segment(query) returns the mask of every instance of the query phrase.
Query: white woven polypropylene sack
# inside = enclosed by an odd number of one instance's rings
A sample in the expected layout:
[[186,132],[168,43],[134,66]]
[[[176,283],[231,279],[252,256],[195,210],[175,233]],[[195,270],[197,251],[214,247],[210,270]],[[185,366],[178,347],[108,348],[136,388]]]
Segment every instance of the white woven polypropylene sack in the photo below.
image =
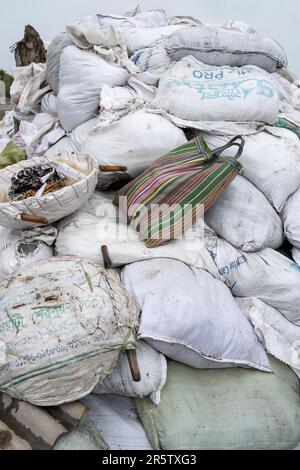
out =
[[184,132],[162,116],[140,111],[127,115],[119,121],[107,127],[97,129],[93,132],[91,128],[95,124],[94,120],[84,124],[75,130],[71,138],[79,146],[81,142],[81,151],[90,155],[97,159],[99,165],[117,165],[126,166],[130,176],[135,177],[141,173],[156,160],[178,146],[183,145],[186,141]]
[[[292,194],[287,203],[284,208],[282,216],[283,216],[284,228],[286,237],[294,247],[300,249],[300,188],[293,196]],[[300,154],[299,157],[300,160]]]
[[143,12],[138,12],[132,16],[126,15],[127,16],[98,14],[97,16],[99,25],[102,27],[107,27],[111,26],[124,27],[128,26],[133,27],[133,26],[138,27],[152,28],[166,26],[168,25],[168,18],[166,12],[162,9],[155,10],[151,10]]
[[127,289],[135,299],[141,310],[140,326],[138,335],[156,349],[177,362],[181,362],[195,368],[220,368],[236,366],[250,367],[265,371],[270,371],[266,354],[255,334],[251,325],[237,306],[228,288],[220,281],[215,279],[206,271],[187,266],[175,260],[157,259],[132,264],[123,268],[121,276],[122,280]]
[[258,121],[273,125],[277,120],[279,112],[279,102],[277,89],[264,70],[254,66],[236,67],[215,67],[203,64],[191,56],[187,56],[174,64],[163,76],[160,81],[157,95],[153,103],[155,107],[160,108],[184,120],[197,121]]
[[70,131],[80,124],[89,120],[97,113],[99,106],[101,89],[104,84],[119,86],[124,85],[129,77],[128,72],[124,69],[113,64],[107,62],[95,53],[81,50],[75,46],[70,46],[65,48],[61,56],[59,73],[60,87],[57,99],[57,108],[61,123],[63,127],[66,131]]
[[62,153],[74,153],[78,151],[76,146],[73,143],[70,137],[66,136],[61,139],[55,144],[48,149],[45,153],[46,158],[47,157],[53,157],[57,156]]
[[[257,187],[266,197],[275,209],[280,212],[288,199],[300,186],[300,141],[296,134],[287,129],[273,127],[273,128],[268,127],[265,131],[251,135],[245,136],[245,145],[242,155],[239,159],[243,166],[243,175]],[[211,135],[205,133],[203,135],[206,141],[211,148],[216,148],[225,144],[232,137]],[[226,155],[231,156],[234,154],[230,148]]]
[[20,162],[5,169],[0,172],[0,187],[6,195],[11,185],[11,177],[16,174],[23,168],[29,168],[36,165],[46,164],[53,165],[58,169],[63,166],[63,171],[71,171],[70,175],[74,176],[75,183],[55,191],[39,197],[33,196],[24,200],[3,202],[0,203],[0,224],[9,228],[21,229],[31,227],[37,224],[30,222],[24,222],[21,218],[21,214],[41,216],[46,219],[50,223],[57,221],[78,210],[90,197],[93,193],[97,184],[98,178],[98,167],[96,161],[88,155],[78,154],[63,154],[56,157],[42,157]]
[[141,72],[138,76],[141,80],[152,85],[156,85],[158,81],[165,72],[172,66],[173,60],[169,56],[163,44],[157,44],[157,45],[139,50],[131,57],[131,61],[138,66]]
[[58,226],[58,235],[55,248],[58,254],[64,256],[74,255],[85,257],[103,265],[104,263],[100,247],[104,245],[108,247],[113,267],[118,267],[139,261],[157,258],[169,258],[179,260],[189,265],[205,269],[218,279],[218,271],[214,263],[204,245],[201,233],[197,236],[193,231],[186,232],[183,239],[170,241],[171,242],[155,248],[147,248],[134,228],[127,225],[127,220],[118,217],[117,208],[112,204],[111,199],[104,196],[100,193],[94,193],[93,197],[81,210],[60,222]]
[[33,241],[35,240],[28,241],[22,237],[22,233],[17,231],[6,229],[1,235],[0,264],[0,272],[3,277],[10,275],[22,267],[40,260],[49,259],[53,254],[53,248],[40,240]]
[[97,395],[91,394],[82,401],[88,408],[88,416],[101,434],[111,450],[152,450],[152,448],[145,431],[138,417],[134,401],[132,398],[115,395],[111,394],[107,395]]
[[106,377],[103,381],[99,382],[93,390],[93,394],[114,394],[132,397],[145,397],[149,396],[155,404],[159,404],[161,391],[166,383],[167,375],[167,363],[165,357],[143,341],[139,341],[137,351],[137,359],[141,375],[141,382],[133,382],[127,357],[122,358],[117,366],[110,375]]
[[0,323],[1,339],[6,346],[7,361],[0,369],[0,390],[18,399],[28,401],[39,406],[52,406],[77,400],[90,393],[97,383],[110,373],[117,364],[121,351],[136,348],[135,336],[138,323],[138,309],[122,285],[116,272],[106,270],[90,261],[79,258],[63,258],[55,257],[23,267],[17,273],[0,282]]
[[151,46],[155,43],[159,41],[163,40],[167,38],[173,33],[177,30],[183,28],[185,25],[167,25],[169,26],[155,27],[157,28],[133,27],[126,27],[121,29],[121,34],[125,45],[129,53],[133,53],[138,50],[144,48]]
[[221,276],[225,278],[233,294],[237,297],[253,297],[257,298],[280,311],[291,323],[300,326],[300,267],[292,261],[274,250],[268,248],[256,253],[245,253],[235,248],[226,241],[218,237],[212,233],[208,233],[205,238],[205,246],[210,253],[218,269]]
[[56,97],[54,94],[54,93],[51,92],[44,96],[41,102],[41,112],[43,113],[50,114],[57,117]]
[[293,248],[292,253],[293,258],[298,265],[300,266],[300,249],[296,248]]
[[264,69],[269,72],[275,72],[277,67],[287,67],[287,57],[285,51],[276,41],[257,32],[243,32],[235,29],[213,26],[204,26],[182,29],[172,34],[167,43],[167,50],[172,59],[179,60],[185,56],[192,55],[198,60],[210,65],[217,66],[234,66],[255,65]]
[[272,307],[257,299],[253,298],[235,298],[241,310],[249,319],[253,325],[256,333],[267,351],[275,357],[293,368],[300,369],[300,327],[292,324],[282,314]]
[[52,41],[47,49],[46,68],[47,80],[53,91],[56,96],[59,92],[59,76],[60,62],[61,56],[65,48],[69,46],[73,45],[73,43],[66,33],[62,33],[57,36]]
[[220,236],[238,248],[244,251],[249,252],[257,251],[267,247],[276,249],[282,246],[284,238],[283,233],[283,225],[280,218],[263,194],[253,185],[242,176],[237,176],[227,189],[223,193],[210,210],[205,213],[205,222]]

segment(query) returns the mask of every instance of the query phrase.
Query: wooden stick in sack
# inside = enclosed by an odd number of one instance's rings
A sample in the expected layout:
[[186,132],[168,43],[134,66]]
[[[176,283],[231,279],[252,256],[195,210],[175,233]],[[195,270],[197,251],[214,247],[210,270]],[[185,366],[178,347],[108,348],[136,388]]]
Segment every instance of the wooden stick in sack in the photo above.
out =
[[[136,350],[126,350],[126,353],[133,381],[136,382],[140,382],[141,380],[141,376],[137,359]],[[105,269],[111,269],[112,265],[112,263],[111,259],[109,255],[107,246],[102,246],[101,248],[104,264]]]

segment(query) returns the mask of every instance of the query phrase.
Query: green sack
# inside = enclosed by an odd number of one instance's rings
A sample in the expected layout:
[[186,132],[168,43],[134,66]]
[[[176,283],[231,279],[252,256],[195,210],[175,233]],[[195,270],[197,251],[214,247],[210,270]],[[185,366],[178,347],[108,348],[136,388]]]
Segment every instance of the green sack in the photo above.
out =
[[60,437],[56,443],[53,450],[107,450],[108,447],[102,438],[99,432],[96,428],[94,424],[85,415],[81,420],[77,428],[70,432]]
[[167,383],[162,392],[160,405],[156,406],[148,399],[136,399],[138,412],[152,446],[157,450],[291,450],[297,446],[300,440],[300,383],[298,378],[290,368],[272,357],[269,357],[273,373],[266,373],[249,369],[197,370],[175,362],[169,362]]
[[0,153],[0,171],[8,166],[9,166],[19,162],[19,161],[26,160],[27,158],[25,150],[21,149],[15,145],[15,143],[11,141],[6,146]]

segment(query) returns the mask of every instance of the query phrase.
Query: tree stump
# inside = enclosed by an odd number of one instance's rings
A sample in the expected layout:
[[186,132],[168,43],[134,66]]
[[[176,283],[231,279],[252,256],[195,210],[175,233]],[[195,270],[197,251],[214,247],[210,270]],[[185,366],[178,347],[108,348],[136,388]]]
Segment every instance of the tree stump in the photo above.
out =
[[26,25],[25,29],[24,38],[20,41],[15,44],[11,47],[11,52],[14,53],[15,57],[16,66],[18,67],[27,66],[34,62],[37,63],[46,63],[46,51],[42,40],[38,32],[30,25]]

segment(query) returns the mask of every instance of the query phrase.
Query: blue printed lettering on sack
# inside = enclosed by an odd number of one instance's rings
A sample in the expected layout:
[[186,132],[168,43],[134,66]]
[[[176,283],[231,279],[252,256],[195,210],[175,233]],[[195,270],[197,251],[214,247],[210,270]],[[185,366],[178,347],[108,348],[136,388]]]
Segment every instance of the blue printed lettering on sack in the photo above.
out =
[[219,270],[220,275],[225,276],[225,275],[229,275],[233,270],[237,270],[242,264],[247,263],[247,259],[245,255],[241,255],[243,256],[239,256],[236,260],[233,260],[230,264],[225,266],[220,269]]
[[[198,79],[213,80],[219,80],[217,79],[223,80],[224,78],[224,73],[225,69],[220,71],[216,71],[212,70],[208,71],[203,71],[196,69],[193,72],[193,76]],[[226,71],[227,75],[233,73],[238,76],[244,76],[248,74],[253,73],[252,71],[244,69],[239,70],[227,68]]]
[[274,91],[271,84],[267,81],[263,79],[253,79],[239,80],[232,82],[210,84],[196,83],[188,80],[170,79],[167,84],[167,89],[172,89],[180,87],[188,87],[196,90],[201,100],[213,100],[226,98],[231,101],[239,99],[247,99],[252,94],[259,95],[269,99],[274,98]]
[[300,273],[300,265],[296,263],[294,263],[290,266],[297,271],[299,271]]

